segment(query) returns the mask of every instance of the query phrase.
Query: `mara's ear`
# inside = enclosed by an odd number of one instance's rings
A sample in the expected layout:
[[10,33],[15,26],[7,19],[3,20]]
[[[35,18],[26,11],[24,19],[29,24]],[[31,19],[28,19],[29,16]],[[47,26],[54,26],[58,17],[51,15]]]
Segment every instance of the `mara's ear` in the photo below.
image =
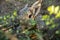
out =
[[40,11],[41,7],[42,0],[39,0],[35,2],[30,8],[30,9],[35,17],[37,16]]
[[18,11],[20,12],[17,14],[22,15],[23,15],[26,10],[27,12],[28,6],[28,4],[26,4],[25,7]]
[[27,3],[24,8],[28,7],[28,3]]
[[36,1],[31,7],[32,8],[34,8],[39,2],[40,1]]
[[28,8],[28,4],[26,4],[25,7],[20,10],[21,12],[27,9]]

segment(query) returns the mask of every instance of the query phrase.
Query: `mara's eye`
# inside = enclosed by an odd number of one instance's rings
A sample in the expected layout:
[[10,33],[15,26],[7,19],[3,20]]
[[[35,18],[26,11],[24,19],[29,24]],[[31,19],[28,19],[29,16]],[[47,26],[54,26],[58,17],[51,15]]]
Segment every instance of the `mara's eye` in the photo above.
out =
[[32,15],[30,13],[29,17],[30,19]]

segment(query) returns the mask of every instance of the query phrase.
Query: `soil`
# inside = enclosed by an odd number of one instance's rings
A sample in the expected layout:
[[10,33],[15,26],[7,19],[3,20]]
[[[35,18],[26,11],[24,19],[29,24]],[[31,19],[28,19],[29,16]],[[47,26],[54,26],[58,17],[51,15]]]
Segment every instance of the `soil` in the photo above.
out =
[[19,10],[23,8],[25,5],[26,4],[27,4],[28,2],[29,6],[35,2],[37,0],[31,0],[33,1],[29,0],[0,0],[0,16],[8,13],[13,13],[11,12],[15,9]]

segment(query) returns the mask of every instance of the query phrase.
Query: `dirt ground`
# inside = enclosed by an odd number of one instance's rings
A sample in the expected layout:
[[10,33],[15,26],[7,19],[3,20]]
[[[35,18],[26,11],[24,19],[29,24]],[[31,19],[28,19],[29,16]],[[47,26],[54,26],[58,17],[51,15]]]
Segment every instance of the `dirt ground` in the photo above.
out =
[[29,6],[35,2],[37,0],[31,0],[33,1],[29,0],[0,0],[0,15],[4,15],[5,14],[10,13],[15,9],[19,10],[25,6],[25,4],[27,4],[28,2]]

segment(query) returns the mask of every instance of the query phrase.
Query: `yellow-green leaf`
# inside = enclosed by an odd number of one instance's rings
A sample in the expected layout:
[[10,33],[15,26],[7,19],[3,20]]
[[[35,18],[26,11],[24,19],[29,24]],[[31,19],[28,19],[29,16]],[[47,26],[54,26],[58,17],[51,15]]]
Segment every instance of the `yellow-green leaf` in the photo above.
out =
[[1,17],[0,17],[1,20],[3,18]]
[[55,8],[55,12],[53,13],[57,14],[59,10],[59,6],[58,6],[56,7]]
[[5,16],[8,18],[10,18],[10,15]]
[[49,18],[49,15],[44,15],[43,17],[42,15],[42,20],[45,20]]
[[55,17],[58,18],[60,18],[60,10],[56,15]]
[[60,32],[60,31],[56,31],[56,34],[59,34]]
[[18,11],[14,10],[13,15],[16,16],[17,16],[17,12]]
[[48,21],[46,21],[46,25],[49,25],[51,23]]
[[53,23],[52,28],[55,28],[56,25],[54,24]]
[[49,14],[53,14],[55,9],[54,5],[50,6],[46,9],[51,13]]
[[14,18],[13,14],[11,17],[12,18]]
[[4,16],[4,20],[6,20],[6,16]]

